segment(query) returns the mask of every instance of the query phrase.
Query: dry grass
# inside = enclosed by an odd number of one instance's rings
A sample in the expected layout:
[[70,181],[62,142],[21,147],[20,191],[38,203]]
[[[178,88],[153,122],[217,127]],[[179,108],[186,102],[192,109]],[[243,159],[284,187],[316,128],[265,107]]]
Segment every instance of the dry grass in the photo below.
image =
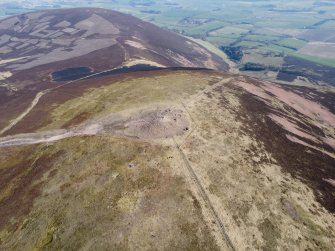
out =
[[[79,248],[102,249],[109,247],[128,249],[168,249],[172,246],[185,247],[191,247],[197,250],[210,250],[217,249],[209,230],[203,222],[200,208],[194,206],[193,199],[185,183],[182,178],[174,175],[171,171],[166,154],[170,148],[125,139],[89,137],[83,138],[78,137],[61,141],[48,146],[46,151],[50,155],[61,150],[67,153],[53,159],[50,169],[44,176],[31,182],[43,183],[42,194],[34,199],[34,204],[29,214],[15,219],[19,229],[6,235],[2,231],[2,244],[4,248],[45,250],[50,249],[61,249],[74,250]],[[50,171],[55,173],[50,177]],[[135,163],[130,168],[130,163]]]
[[85,114],[85,118],[97,116],[120,112],[136,110],[140,108],[152,108],[159,107],[165,104],[171,104],[175,105],[176,102],[186,99],[191,95],[201,92],[211,81],[215,80],[215,77],[209,77],[196,73],[192,75],[185,73],[175,73],[170,75],[163,75],[151,78],[141,78],[131,79],[106,86],[98,88],[92,89],[80,97],[71,100],[55,108],[51,115],[51,123],[41,130],[55,129],[65,125],[70,121]]
[[[248,114],[241,112],[244,108],[240,98],[240,92],[228,85],[219,88],[200,96],[194,101],[188,103],[187,108],[198,127],[193,133],[183,144],[183,149],[199,177],[209,193],[211,201],[215,206],[227,229],[228,234],[238,250],[258,249],[269,250],[288,249],[293,246],[299,249],[330,250],[335,243],[335,234],[334,230],[329,231],[335,220],[333,215],[325,210],[316,200],[315,196],[310,187],[283,171],[273,156],[264,146],[261,138],[256,138],[252,131],[252,123]],[[298,220],[294,220],[292,216],[284,210],[281,202],[282,198],[287,198],[293,201],[294,205],[299,205],[304,208],[306,215],[297,209]]]
[[[223,249],[225,241],[220,234],[218,223],[208,211],[211,206],[217,214],[229,238],[237,250],[284,250],[295,249],[330,250],[335,244],[334,215],[325,209],[316,196],[315,189],[295,172],[293,176],[285,169],[291,166],[280,159],[285,147],[293,151],[300,149],[291,142],[276,148],[280,153],[273,152],[265,138],[257,134],[257,128],[264,129],[263,134],[268,135],[269,131],[265,126],[267,117],[264,104],[250,94],[244,100],[245,92],[232,83],[239,77],[224,77],[217,74],[177,72],[146,78],[128,79],[118,83],[89,90],[80,97],[68,101],[56,107],[50,115],[51,122],[43,130],[64,127],[79,116],[82,121],[115,113],[128,115],[135,111],[144,112],[163,105],[178,107],[188,114],[191,129],[182,137],[161,140],[141,139],[127,137],[97,136],[69,138],[46,145],[38,145],[32,148],[20,147],[0,151],[0,169],[10,173],[23,163],[28,166],[17,175],[30,178],[25,187],[28,191],[33,187],[39,190],[31,199],[32,203],[27,210],[11,218],[0,233],[0,246],[5,249],[68,250],[86,249],[149,250],[212,250]],[[12,189],[9,181],[0,193],[5,198],[12,196],[28,196],[24,192],[18,193],[7,192]],[[187,163],[192,168],[203,189],[202,194],[187,167]],[[312,156],[323,163],[318,151],[310,155],[306,152],[306,158]],[[34,176],[27,176],[37,166],[42,170]],[[282,128],[277,133],[287,140],[285,132]],[[273,109],[282,109],[278,102],[273,102]],[[258,104],[252,111],[253,101]],[[299,168],[302,164],[298,162],[294,168]]]

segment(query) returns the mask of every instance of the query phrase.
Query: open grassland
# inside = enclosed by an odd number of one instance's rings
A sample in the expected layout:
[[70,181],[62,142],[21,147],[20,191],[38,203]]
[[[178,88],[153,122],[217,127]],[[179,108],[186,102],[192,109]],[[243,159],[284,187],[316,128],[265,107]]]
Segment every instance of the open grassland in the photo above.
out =
[[271,44],[267,45],[264,45],[258,48],[261,50],[265,51],[269,51],[276,52],[280,53],[291,54],[295,53],[295,50],[293,48],[289,48],[284,46],[282,46],[275,44]]
[[281,37],[279,36],[270,35],[256,34],[251,34],[244,37],[245,41],[246,40],[262,42],[268,42],[268,43],[273,41],[277,41],[280,40]]
[[229,26],[225,26],[225,27],[218,29],[209,33],[210,36],[230,35],[240,35],[249,31],[248,29],[245,29],[237,27]]
[[148,106],[159,107],[167,103],[175,103],[180,105],[185,98],[198,92],[204,89],[211,81],[215,81],[215,79],[207,78],[196,73],[193,76],[189,74],[180,72],[174,75],[163,75],[155,77],[149,80],[148,78],[137,78],[110,84],[99,88],[93,88],[77,99],[72,99],[54,109],[50,114],[50,123],[40,130],[45,130],[54,129],[65,126],[73,121],[74,122],[82,116],[86,119],[95,116],[97,113],[101,115],[120,112],[126,110],[135,110],[139,108]]
[[284,46],[289,48],[293,48],[298,50],[299,49],[303,47],[303,46],[307,44],[307,42],[302,40],[290,38],[286,38],[288,39],[284,39],[278,42],[279,45]]
[[294,53],[289,55],[291,55],[291,56],[302,59],[315,63],[322,65],[333,67],[335,68],[335,59],[330,59],[317,57],[303,54],[298,53]]
[[[330,225],[320,228],[319,224],[312,220],[313,216],[309,214],[305,204],[313,195],[306,191],[304,200],[298,194],[303,185],[299,182],[294,181],[288,185],[288,180],[292,181],[292,177],[281,172],[277,165],[278,164],[264,148],[263,144],[243,131],[243,123],[239,123],[237,116],[251,116],[247,113],[241,112],[250,105],[235,96],[236,93],[223,86],[217,88],[189,104],[188,108],[198,127],[197,131],[184,142],[183,148],[195,169],[204,183],[208,184],[210,196],[216,205],[221,208],[220,214],[224,221],[234,223],[228,226],[228,231],[238,250],[257,249],[272,250],[283,249],[298,245],[302,249],[311,245],[304,241],[299,240],[300,236],[305,236],[305,240],[314,239],[321,249],[329,249],[334,237],[329,235],[330,242],[324,240],[324,236],[329,234]],[[300,230],[304,231],[306,225],[308,230],[303,234],[297,234]]]
[[218,21],[212,21],[214,22],[209,22],[202,25],[196,26],[197,27],[187,28],[185,30],[186,34],[192,36],[202,36],[208,32],[212,30],[216,30],[224,26],[225,24],[224,22]]
[[243,47],[245,49],[256,49],[264,45],[263,44],[262,42],[252,41],[242,41],[238,43],[235,45]]
[[283,58],[278,56],[272,55],[274,54],[262,53],[263,52],[255,53],[253,50],[252,52],[246,51],[242,59],[242,64],[251,63],[259,64],[259,63],[270,66],[281,67],[281,66],[283,63]]
[[[78,249],[104,249],[133,250],[189,248],[196,250],[218,250],[214,240],[202,217],[201,209],[196,199],[181,176],[174,173],[171,164],[166,160],[175,154],[170,148],[132,140],[104,137],[79,137],[65,140],[49,145],[39,145],[35,147],[1,150],[0,171],[12,173],[11,169],[21,167],[23,172],[10,183],[5,191],[1,190],[1,210],[1,219],[0,246],[5,249],[35,250]],[[18,159],[13,156],[24,154],[25,158]],[[7,214],[15,218],[8,223]]]
[[311,62],[326,66],[333,67],[335,68],[335,59],[329,58],[323,58],[315,56],[308,55],[299,53],[299,52],[292,48],[287,47],[283,45],[277,45],[273,44],[273,45],[264,46],[260,46],[259,49],[264,52],[268,51],[272,52],[283,53],[286,55],[302,59]]
[[[253,250],[257,249],[272,250],[292,248],[319,250],[331,250],[335,243],[333,206],[331,193],[332,185],[322,179],[335,179],[329,171],[332,161],[330,146],[323,143],[324,137],[310,129],[325,119],[333,121],[326,108],[319,108],[319,115],[299,109],[300,102],[310,102],[297,95],[268,83],[262,83],[246,77],[210,72],[165,71],[147,76],[133,76],[112,82],[109,77],[81,81],[80,86],[87,89],[77,97],[70,85],[47,95],[43,103],[35,108],[36,118],[46,121],[37,131],[65,128],[77,128],[86,123],[95,123],[109,115],[111,131],[89,136],[77,136],[57,141],[29,146],[19,146],[0,149],[0,247],[4,249],[31,250],[88,249],[146,250],[150,249],[185,250]],[[154,139],[113,133],[120,125],[113,118],[134,117],[158,109],[179,108],[186,116],[189,126],[182,135],[168,136]],[[269,117],[271,113],[281,114],[282,118],[295,123],[293,127],[284,128]],[[322,133],[331,139],[331,130],[326,122]],[[303,144],[290,141],[286,135],[299,137]],[[62,101],[56,99],[68,94],[68,100]],[[310,107],[317,109],[321,104],[314,103]],[[47,116],[40,116],[48,106]],[[146,118],[137,121],[141,126]],[[317,162],[320,169],[314,169]],[[142,131],[147,127],[139,126]],[[318,118],[324,114],[330,116]]]
[[223,45],[229,45],[235,42],[237,38],[235,37],[216,36],[210,36],[212,37],[207,37],[206,40],[210,42],[212,44],[218,48],[219,47]]

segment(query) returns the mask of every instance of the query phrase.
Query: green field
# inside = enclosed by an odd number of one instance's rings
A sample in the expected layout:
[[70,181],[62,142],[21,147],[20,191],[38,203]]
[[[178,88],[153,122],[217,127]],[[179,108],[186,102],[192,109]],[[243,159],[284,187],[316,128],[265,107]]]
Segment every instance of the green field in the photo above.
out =
[[251,49],[253,48],[256,49],[264,45],[263,43],[256,41],[242,41],[238,43],[235,45],[240,46],[246,49],[248,48]]
[[297,58],[303,59],[309,61],[322,65],[333,67],[335,68],[335,59],[329,59],[323,58],[307,55],[302,54],[298,53],[293,53],[291,55]]
[[335,5],[314,0],[296,1],[273,0],[265,1],[257,1],[247,0],[243,1],[223,0],[202,1],[198,0],[181,0],[177,1],[165,0],[117,0],[113,1],[107,0],[74,0],[67,2],[60,0],[55,0],[50,4],[37,0],[31,1],[29,8],[20,0],[15,4],[6,0],[4,4],[0,5],[0,16],[11,15],[28,11],[30,9],[37,9],[58,7],[81,7],[85,6],[109,8],[133,15],[162,27],[190,37],[201,39],[217,47],[224,46],[239,46],[252,62],[262,60],[262,55],[265,65],[270,63],[278,66],[285,56],[292,56],[312,62],[327,66],[335,67],[335,59],[319,58],[298,53],[298,51],[310,41],[302,40],[300,35],[310,29],[323,29],[335,34]]
[[250,34],[243,38],[246,40],[254,41],[267,42],[277,41],[281,39],[281,37],[280,36],[268,35],[254,34]]
[[239,36],[248,32],[250,30],[237,27],[231,26],[226,26],[219,29],[213,31],[208,34],[211,36],[226,36],[235,35]]
[[215,21],[207,23],[201,25],[190,28],[187,28],[185,29],[187,34],[192,36],[195,35],[205,35],[209,32],[213,30],[219,29],[225,25],[225,23],[221,21]]
[[286,47],[290,48],[299,49],[303,47],[303,46],[307,44],[307,42],[305,41],[293,38],[287,38],[285,39],[284,39],[276,43],[276,44]]
[[237,37],[233,38],[234,37],[219,37],[209,36],[211,37],[207,37],[206,40],[210,42],[214,45],[218,47],[219,46],[221,45],[228,46],[233,43],[237,40]]

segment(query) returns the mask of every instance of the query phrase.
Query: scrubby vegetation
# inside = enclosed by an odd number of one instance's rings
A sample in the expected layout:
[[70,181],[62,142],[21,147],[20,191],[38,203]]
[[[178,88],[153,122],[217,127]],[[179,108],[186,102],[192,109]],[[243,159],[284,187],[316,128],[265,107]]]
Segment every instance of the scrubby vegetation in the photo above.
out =
[[[331,176],[332,159],[329,146],[315,144],[310,148],[303,144],[313,144],[307,139],[301,144],[290,141],[286,135],[300,134],[302,130],[289,131],[270,119],[269,112],[280,114],[284,120],[291,116],[295,118],[297,128],[303,127],[308,138],[318,137],[323,141],[325,133],[319,127],[316,132],[313,118],[307,120],[290,107],[296,107],[295,99],[304,104],[309,101],[298,97],[275,85],[240,76],[218,73],[211,71],[176,71],[166,70],[136,75],[113,82],[113,76],[83,80],[76,88],[83,88],[80,95],[69,95],[67,100],[56,99],[75,91],[69,85],[47,94],[44,105],[34,110],[38,119],[44,121],[44,127],[36,129],[45,131],[70,126],[77,126],[104,118],[108,115],[113,118],[127,118],[139,110],[139,115],[153,110],[158,111],[160,106],[177,107],[187,114],[190,124],[183,135],[161,138],[139,137],[115,133],[118,123],[113,124],[110,130],[88,136],[77,135],[66,139],[35,145],[0,148],[0,248],[6,250],[59,250],[63,249],[168,250],[229,250],[229,241],[238,250],[248,247],[252,250],[264,249],[269,250],[290,247],[331,250],[335,234],[331,227],[335,217],[325,209],[334,210],[331,189],[325,189],[324,172]],[[137,125],[142,128],[142,121],[157,123],[149,117],[142,117]],[[170,119],[163,113],[158,114],[161,119]],[[319,116],[308,112],[306,116]],[[315,169],[318,164],[323,169]],[[323,114],[325,109],[318,110]]]
[[243,55],[243,52],[241,47],[240,46],[236,47],[225,46],[221,46],[220,49],[224,52],[226,53],[230,60],[237,62],[238,62],[242,59]]
[[245,63],[240,69],[242,71],[278,71],[282,68],[279,67],[273,66],[267,66],[263,64],[255,63],[247,62],[249,63]]

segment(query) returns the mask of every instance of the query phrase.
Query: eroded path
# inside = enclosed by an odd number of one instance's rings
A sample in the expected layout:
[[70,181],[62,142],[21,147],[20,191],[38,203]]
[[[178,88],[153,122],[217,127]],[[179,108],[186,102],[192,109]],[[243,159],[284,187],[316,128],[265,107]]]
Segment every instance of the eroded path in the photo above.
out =
[[22,120],[26,115],[30,113],[31,110],[36,106],[40,99],[42,97],[51,90],[49,89],[38,93],[31,103],[29,107],[22,113],[16,118],[15,119],[11,121],[11,123],[0,131],[0,136],[9,130]]
[[[146,110],[124,111],[121,113],[114,113],[87,121],[76,127],[69,129],[61,129],[16,135],[0,138],[0,147],[4,147],[35,144],[56,141],[77,136],[82,136],[104,134],[149,140],[168,138],[184,134],[188,129],[189,124],[187,116],[183,110],[170,108],[163,109]],[[124,115],[123,113],[130,113],[128,115]]]
[[[48,93],[49,93],[67,85],[75,83],[79,81],[91,78],[105,73],[108,72],[122,68],[122,66],[110,69],[89,75],[75,80],[69,81],[65,83],[52,88],[47,89],[37,93],[35,97],[32,101],[31,103],[18,117],[11,121],[9,125],[4,128],[0,131],[0,135],[4,134],[16,125],[26,117],[36,106],[39,102],[42,97]],[[124,64],[127,65],[128,61]]]
[[176,148],[180,154],[181,157],[184,162],[184,166],[186,167],[186,172],[188,177],[195,187],[201,197],[201,202],[204,204],[203,211],[205,217],[210,219],[212,223],[215,222],[216,226],[220,232],[221,236],[216,236],[219,244],[223,250],[228,250],[237,251],[233,244],[227,232],[224,224],[207,194],[206,190],[197,175],[195,171],[189,162],[185,154],[181,148],[174,139],[174,143]]
[[92,75],[84,77],[80,79],[73,81],[68,82],[64,84],[51,88],[47,89],[37,93],[35,97],[32,101],[29,107],[26,108],[18,117],[11,121],[9,125],[4,128],[0,131],[0,135],[4,134],[12,128],[28,115],[36,106],[41,98],[46,94],[52,91],[69,84],[88,78],[93,76],[97,74],[92,74]]

